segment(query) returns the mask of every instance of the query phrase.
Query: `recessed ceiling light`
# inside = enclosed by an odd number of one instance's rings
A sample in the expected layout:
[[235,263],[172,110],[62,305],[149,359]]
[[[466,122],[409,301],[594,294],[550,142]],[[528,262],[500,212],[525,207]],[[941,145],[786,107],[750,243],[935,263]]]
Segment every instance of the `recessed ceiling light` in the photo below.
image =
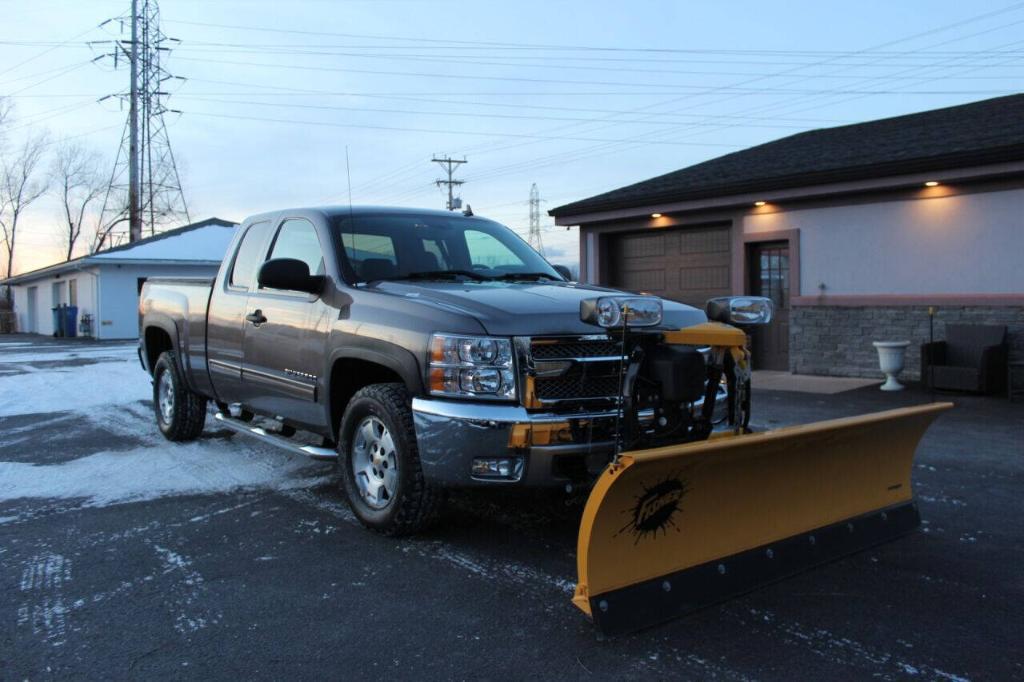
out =
[[934,187],[939,185],[940,183],[937,181],[928,181],[924,183],[926,187]]
[[766,202],[764,201],[756,201],[754,205],[758,207],[760,207],[766,205]]
[[663,214],[659,213],[652,213],[651,216],[651,218],[661,218]]

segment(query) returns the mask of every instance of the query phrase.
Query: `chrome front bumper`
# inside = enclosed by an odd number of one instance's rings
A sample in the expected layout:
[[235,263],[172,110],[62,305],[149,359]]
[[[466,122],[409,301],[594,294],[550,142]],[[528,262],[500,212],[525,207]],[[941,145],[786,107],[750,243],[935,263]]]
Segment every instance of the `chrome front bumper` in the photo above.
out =
[[[555,464],[565,456],[580,461],[590,470],[600,471],[609,459],[614,447],[614,440],[567,440],[567,433],[608,432],[616,417],[615,411],[598,412],[546,413],[529,412],[520,405],[486,403],[426,398],[414,398],[412,407],[420,460],[425,478],[442,486],[459,487],[500,484],[519,484],[529,486],[558,486],[575,481]],[[517,461],[514,474],[507,478],[474,477],[472,467],[475,458],[509,458]],[[720,389],[715,404],[726,400],[725,391]],[[641,421],[653,419],[653,412],[641,413]]]

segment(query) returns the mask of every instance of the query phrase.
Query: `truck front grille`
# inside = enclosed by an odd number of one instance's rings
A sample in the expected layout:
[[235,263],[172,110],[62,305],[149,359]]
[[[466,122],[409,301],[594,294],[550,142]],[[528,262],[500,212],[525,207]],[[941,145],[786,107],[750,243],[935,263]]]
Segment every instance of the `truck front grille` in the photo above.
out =
[[531,345],[531,351],[534,359],[538,360],[604,357],[617,357],[620,351],[620,344],[607,339],[577,340],[535,339]]
[[556,404],[560,407],[570,407],[576,404],[592,403],[597,400],[615,401],[619,391],[619,379],[621,348],[619,344],[606,338],[555,337],[551,338],[533,339],[530,346],[533,360],[539,363],[549,363],[553,361],[570,361],[568,367],[558,376],[536,376],[534,383],[535,397],[542,401]]

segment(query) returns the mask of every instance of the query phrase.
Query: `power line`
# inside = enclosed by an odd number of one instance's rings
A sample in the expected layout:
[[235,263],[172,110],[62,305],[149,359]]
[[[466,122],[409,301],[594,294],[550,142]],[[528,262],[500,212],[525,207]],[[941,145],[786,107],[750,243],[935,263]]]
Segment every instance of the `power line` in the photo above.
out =
[[207,112],[190,112],[190,116],[198,116],[234,120],[242,120],[286,124],[305,125],[325,127],[352,128],[388,131],[413,132],[458,135],[469,135],[491,137],[497,136],[515,138],[541,139],[561,141],[570,140],[596,142],[623,142],[649,144],[665,144],[687,146],[712,147],[736,149],[739,145],[705,142],[677,142],[661,140],[646,140],[641,138],[612,140],[597,138],[554,136],[542,136],[504,132],[487,132],[447,129],[415,128],[408,127],[342,123],[331,121],[316,121],[259,117],[234,114],[219,114]]
[[[466,80],[478,80],[508,82],[523,82],[556,85],[612,86],[619,87],[660,87],[683,90],[707,90],[706,85],[684,84],[640,83],[620,81],[587,81],[500,76],[374,70],[319,66],[313,66],[217,60],[219,65],[229,65],[307,71],[357,73],[373,75],[384,75],[423,78],[436,78]],[[749,94],[791,94],[800,95],[834,93],[839,90],[783,90],[779,88],[744,88],[736,86],[719,86],[716,91],[737,92]],[[974,90],[909,92],[904,90],[874,91],[863,93],[868,94],[982,95],[1005,94],[1008,90]],[[187,61],[208,63],[210,60],[182,57],[179,61]],[[759,78],[775,77],[766,75]]]
[[[197,95],[180,95],[182,99],[233,105],[335,111],[346,111],[372,113],[410,114],[409,109],[395,109],[307,104],[224,99]],[[467,117],[475,119],[486,118],[528,120],[570,121],[591,122],[593,118],[566,117],[534,115],[497,114],[474,112],[463,112],[416,110],[415,115],[421,116]],[[795,125],[749,122],[745,126],[779,129],[791,129],[806,130],[807,125]],[[621,123],[641,123],[655,125],[677,125],[679,122],[636,119],[617,120]],[[690,125],[720,127],[719,122],[699,121]]]
[[[852,54],[868,54],[876,50],[959,27],[1024,7],[1024,3],[1018,3],[1009,7],[975,16],[967,19],[924,31],[905,38],[898,39],[858,51]],[[622,148],[622,145],[609,143],[595,145],[579,150],[548,155],[545,165],[549,165],[599,156]],[[998,27],[988,29],[966,36],[960,36],[928,47],[940,46],[978,35],[1005,28],[1005,24]],[[651,109],[680,101],[684,97],[677,97],[670,100],[638,108],[634,113]],[[777,104],[745,109],[741,113],[757,113],[781,106]],[[586,124],[569,124],[545,130],[540,132],[556,132],[570,128],[580,127]],[[491,171],[490,178],[513,172],[514,164],[506,167],[506,172]],[[526,141],[499,147],[495,151],[503,150],[532,143]],[[800,71],[803,66],[778,72],[775,76],[781,76]],[[740,95],[732,95],[703,105],[736,99]],[[526,164],[520,163],[520,170],[536,168],[537,164]],[[762,80],[762,77],[740,82],[736,85],[744,85]],[[597,129],[613,127],[617,124],[613,120]],[[826,65],[835,60],[828,59],[814,65]],[[705,94],[717,93],[721,88],[711,88]],[[676,112],[694,108],[702,105],[692,105]],[[802,79],[801,75],[791,82],[798,82]],[[885,79],[883,75],[871,80]],[[663,112],[655,112],[648,115],[659,115]],[[477,152],[483,152],[478,147]]]

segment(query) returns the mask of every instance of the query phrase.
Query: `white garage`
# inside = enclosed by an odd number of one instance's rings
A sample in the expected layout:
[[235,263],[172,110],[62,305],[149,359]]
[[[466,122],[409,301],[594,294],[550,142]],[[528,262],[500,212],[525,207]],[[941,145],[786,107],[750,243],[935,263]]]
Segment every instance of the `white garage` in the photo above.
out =
[[213,277],[238,225],[214,217],[128,244],[12,277],[0,283],[12,287],[15,323],[18,332],[52,335],[55,329],[52,309],[63,304],[78,307],[77,334],[103,339],[130,339],[138,336],[138,300],[142,285],[149,278],[170,276]]

